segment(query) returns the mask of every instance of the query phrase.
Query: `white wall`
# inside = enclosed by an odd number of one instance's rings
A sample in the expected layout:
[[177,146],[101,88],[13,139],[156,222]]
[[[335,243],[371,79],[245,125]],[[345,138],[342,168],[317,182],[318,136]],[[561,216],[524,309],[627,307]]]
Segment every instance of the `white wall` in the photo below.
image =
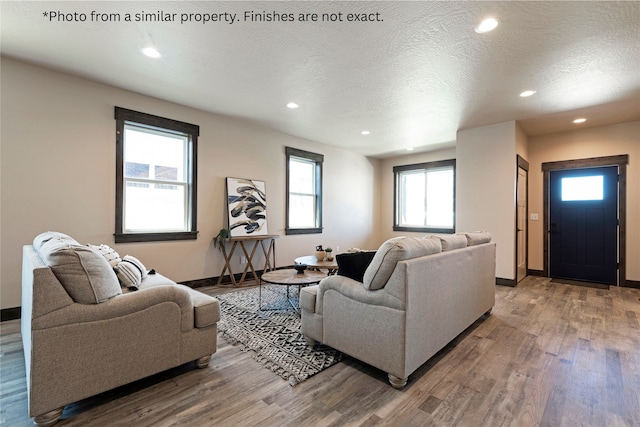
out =
[[541,168],[542,163],[549,162],[629,154],[629,162],[627,169],[627,231],[626,235],[627,247],[627,280],[640,281],[640,201],[640,121],[582,129],[574,131],[534,137],[529,137],[529,213],[539,213],[540,221],[529,221],[529,269],[543,270],[543,238],[544,234],[542,217],[543,213],[543,174]]
[[[223,255],[211,245],[212,239],[225,224],[225,176],[265,180],[268,199],[268,233],[282,235],[276,242],[277,265],[291,265],[295,257],[311,254],[317,244],[347,247],[373,247],[379,243],[377,232],[378,217],[377,182],[379,162],[356,154],[277,132],[257,125],[193,109],[11,60],[2,57],[1,89],[1,254],[0,294],[2,309],[21,306],[21,251],[40,231],[55,230],[69,234],[82,243],[105,243],[114,247],[121,255],[132,254],[147,265],[179,282],[218,276],[223,265]],[[198,161],[198,239],[193,241],[115,244],[113,238],[115,218],[115,131],[114,106],[122,107],[200,125]],[[285,206],[285,145],[324,154],[324,233],[314,235],[284,236]]]
[[404,231],[400,232],[393,231],[394,213],[394,180],[393,167],[398,166],[454,159],[456,158],[456,152],[455,148],[436,151],[412,154],[385,159],[381,161],[380,168],[380,216],[379,235],[382,242],[392,237],[407,235],[419,235],[422,233],[408,232]]
[[516,123],[512,121],[498,124],[459,131],[457,136],[456,155],[457,180],[456,185],[456,210],[457,214],[456,229],[460,231],[489,231],[497,245],[496,277],[504,279],[515,279],[515,200],[517,167],[516,158]]

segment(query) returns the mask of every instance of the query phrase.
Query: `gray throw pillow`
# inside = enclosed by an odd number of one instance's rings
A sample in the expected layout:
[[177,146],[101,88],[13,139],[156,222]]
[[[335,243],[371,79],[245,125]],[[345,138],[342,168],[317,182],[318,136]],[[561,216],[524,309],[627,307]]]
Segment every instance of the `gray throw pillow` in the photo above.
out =
[[103,302],[122,293],[119,282],[113,269],[107,260],[97,251],[88,246],[71,243],[67,240],[52,239],[42,245],[39,252],[44,261],[49,265],[55,275],[67,292],[76,302],[86,304],[95,304]]

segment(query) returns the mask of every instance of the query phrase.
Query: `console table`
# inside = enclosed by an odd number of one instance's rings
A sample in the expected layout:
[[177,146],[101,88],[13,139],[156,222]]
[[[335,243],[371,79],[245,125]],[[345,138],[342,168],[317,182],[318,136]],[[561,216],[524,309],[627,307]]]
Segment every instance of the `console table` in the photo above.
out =
[[[264,235],[260,236],[244,236],[227,238],[227,242],[231,244],[230,250],[227,252],[225,243],[220,246],[225,260],[225,264],[216,284],[220,285],[224,276],[226,271],[228,271],[233,285],[238,286],[242,285],[249,271],[250,271],[255,281],[259,283],[259,278],[255,270],[253,263],[253,259],[258,247],[261,247],[265,257],[265,263],[263,272],[275,269],[276,265],[275,244],[275,240],[280,236],[276,235]],[[230,262],[238,246],[240,247],[247,261],[246,265],[239,281],[236,281]],[[247,244],[251,250],[248,252]]]

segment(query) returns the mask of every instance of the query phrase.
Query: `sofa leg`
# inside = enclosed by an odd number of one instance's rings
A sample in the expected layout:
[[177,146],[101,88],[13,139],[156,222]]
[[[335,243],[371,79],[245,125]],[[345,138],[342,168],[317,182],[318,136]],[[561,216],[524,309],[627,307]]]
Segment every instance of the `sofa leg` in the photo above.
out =
[[211,355],[206,355],[208,356],[204,356],[195,360],[195,362],[198,368],[203,369],[207,367],[208,366],[211,359]]
[[391,385],[393,387],[397,389],[401,389],[404,388],[407,383],[407,378],[400,378],[395,376],[391,374],[388,374],[388,378]]
[[62,414],[64,407],[61,407],[56,409],[37,416],[33,417],[33,421],[37,426],[42,427],[48,427],[53,425],[58,422]]
[[306,342],[309,346],[314,347],[317,343],[317,341],[309,337],[306,336],[304,337]]
[[484,313],[485,316],[489,316],[491,314],[493,307],[492,307]]

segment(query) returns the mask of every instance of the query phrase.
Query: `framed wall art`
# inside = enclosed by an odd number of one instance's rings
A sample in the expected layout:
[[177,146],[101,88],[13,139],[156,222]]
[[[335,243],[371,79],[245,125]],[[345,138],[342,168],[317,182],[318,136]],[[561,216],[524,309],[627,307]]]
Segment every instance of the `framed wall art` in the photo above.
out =
[[226,177],[227,189],[227,194],[229,229],[232,237],[247,236],[254,236],[267,235],[267,215],[265,182],[256,180]]

